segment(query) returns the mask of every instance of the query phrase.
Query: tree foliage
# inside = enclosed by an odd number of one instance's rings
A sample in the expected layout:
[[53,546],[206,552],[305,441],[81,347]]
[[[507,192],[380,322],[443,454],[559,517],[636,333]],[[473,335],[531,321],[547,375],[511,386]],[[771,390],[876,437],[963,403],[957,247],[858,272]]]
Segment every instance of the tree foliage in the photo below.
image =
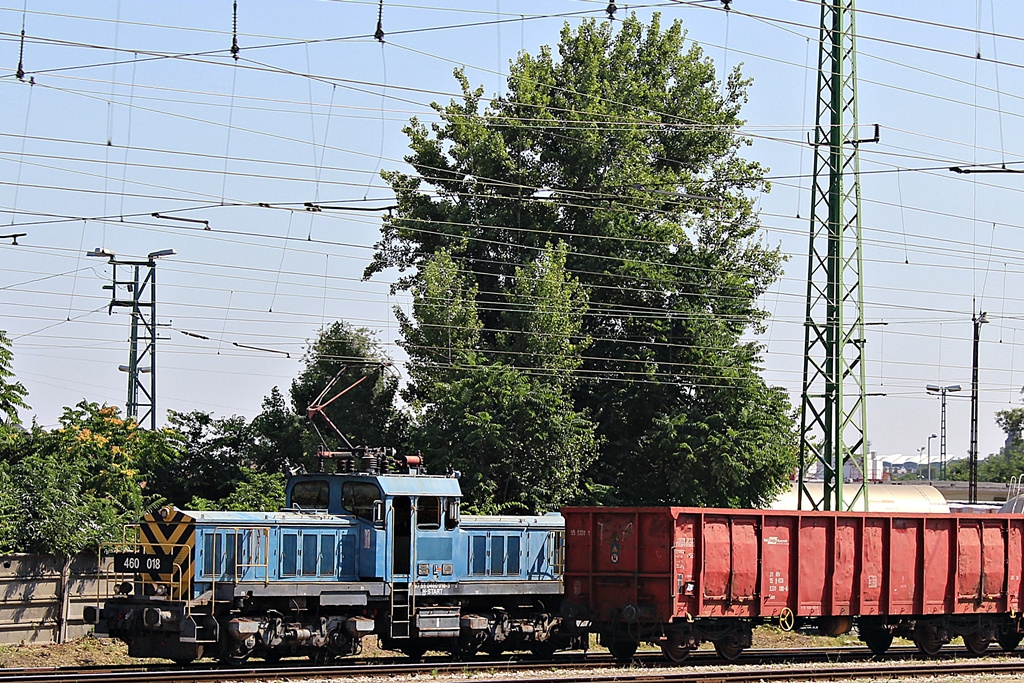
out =
[[13,379],[13,354],[11,350],[11,343],[4,330],[0,330],[0,439],[4,438],[11,428],[21,424],[18,412],[18,408],[25,409],[29,407],[25,400],[28,392],[23,384]]
[[[996,412],[995,421],[1007,436],[998,453],[991,454],[978,462],[978,481],[1007,483],[1012,478],[1024,475],[1024,407],[1011,408]],[[959,459],[947,464],[947,479],[965,481],[969,480],[969,460]]]
[[228,495],[217,501],[212,501],[199,497],[193,497],[186,507],[191,510],[263,511],[277,511],[285,506],[285,491],[286,477],[281,474],[269,474],[250,470],[245,473],[243,480],[239,481]]
[[580,500],[584,494],[583,472],[596,456],[598,442],[593,424],[573,406],[568,390],[572,370],[578,365],[579,325],[586,306],[578,283],[565,272],[563,250],[549,248],[533,263],[518,269],[508,300],[506,334],[509,338],[503,356],[489,356],[480,352],[481,325],[477,310],[476,289],[465,282],[449,253],[442,251],[427,265],[423,283],[413,290],[412,318],[397,310],[409,360],[410,387],[408,395],[420,412],[414,436],[416,445],[430,455],[430,466],[460,470],[467,509],[490,513],[506,510],[535,511],[556,509],[559,505]]
[[[765,503],[784,484],[795,461],[795,432],[787,400],[759,377],[762,347],[745,336],[761,330],[766,314],[756,302],[781,272],[782,254],[760,242],[752,192],[768,189],[762,166],[741,157],[740,112],[748,82],[734,69],[720,89],[713,64],[694,43],[688,47],[679,21],[663,29],[657,16],[648,27],[631,16],[616,26],[591,21],[563,29],[557,52],[545,47],[535,56],[523,53],[511,65],[507,93],[487,104],[461,71],[455,71],[463,97],[434,107],[441,121],[428,125],[414,118],[406,129],[414,173],[384,172],[399,206],[385,221],[368,277],[392,267],[404,273],[396,286],[414,292],[413,325],[403,325],[407,348],[437,350],[411,362],[439,367],[429,379],[414,375],[413,397],[458,400],[453,388],[467,383],[458,366],[507,366],[556,383],[567,376],[575,416],[596,422],[602,454],[588,472],[594,482],[612,487],[612,500],[625,503],[692,502],[740,505]],[[544,274],[561,268],[570,277],[547,281]],[[544,427],[534,422],[516,426],[542,434]],[[570,302],[586,299],[586,310]]]
[[122,418],[117,408],[84,401],[74,407],[65,409],[56,428],[47,430],[35,424],[30,429],[20,431],[4,445],[0,465],[0,479],[5,483],[0,498],[0,549],[70,555],[120,537],[122,525],[136,521],[146,508],[159,498],[146,488],[153,473],[168,467],[175,461],[181,444],[178,435],[170,430],[147,431],[139,428],[134,420]]

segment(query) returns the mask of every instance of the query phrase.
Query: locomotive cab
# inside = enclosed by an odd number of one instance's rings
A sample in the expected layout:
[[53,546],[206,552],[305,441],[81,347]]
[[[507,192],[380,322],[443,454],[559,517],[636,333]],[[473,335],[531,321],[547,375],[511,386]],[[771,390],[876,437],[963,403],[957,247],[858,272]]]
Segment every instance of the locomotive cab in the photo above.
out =
[[[357,526],[357,569],[360,580],[409,581],[413,566],[417,565],[417,580],[452,581],[455,577],[451,536],[458,531],[460,520],[461,491],[456,478],[418,474],[385,474],[352,473],[348,474],[312,474],[295,476],[286,488],[286,509],[292,512],[349,517]],[[425,570],[417,561],[434,563]]]

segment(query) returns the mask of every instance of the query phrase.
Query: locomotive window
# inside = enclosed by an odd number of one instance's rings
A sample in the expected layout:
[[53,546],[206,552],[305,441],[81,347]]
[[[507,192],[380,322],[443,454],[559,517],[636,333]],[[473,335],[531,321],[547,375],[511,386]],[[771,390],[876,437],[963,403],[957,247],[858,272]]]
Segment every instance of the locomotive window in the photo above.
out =
[[227,533],[223,535],[224,549],[224,565],[219,573],[231,576],[236,576],[236,563],[237,535],[234,533]]
[[520,548],[521,540],[519,536],[509,536],[507,540],[507,573],[511,575],[519,575],[521,571],[520,564]]
[[293,488],[291,492],[291,503],[302,508],[313,509],[328,509],[329,505],[329,482],[320,480],[321,481],[305,481],[297,483]]
[[494,575],[499,575],[504,573],[505,536],[492,536],[491,541],[490,574]]
[[283,535],[282,540],[282,560],[281,572],[282,576],[295,576],[297,573],[297,535],[293,533]]
[[487,562],[487,537],[483,535],[475,535],[471,537],[471,573],[481,575],[486,574]]
[[373,510],[375,501],[381,499],[380,489],[374,484],[368,482],[348,481],[342,485],[342,504],[345,509],[358,517],[369,521],[373,521]]
[[439,497],[433,496],[422,496],[417,499],[416,513],[417,519],[417,527],[420,529],[440,529],[441,502]]
[[215,534],[211,533],[204,534],[204,544],[203,546],[204,552],[203,571],[206,576],[211,576],[214,572],[214,566],[215,552],[214,548],[215,542]]
[[326,534],[321,536],[320,547],[320,575],[333,575],[335,572],[335,538],[333,534]]
[[302,537],[302,575],[317,575],[317,564],[318,536],[314,534],[304,534]]

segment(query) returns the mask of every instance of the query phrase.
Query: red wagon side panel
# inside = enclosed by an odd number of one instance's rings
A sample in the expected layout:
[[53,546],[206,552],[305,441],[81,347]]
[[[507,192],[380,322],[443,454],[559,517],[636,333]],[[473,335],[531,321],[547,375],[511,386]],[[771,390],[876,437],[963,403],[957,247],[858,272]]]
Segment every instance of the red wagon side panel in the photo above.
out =
[[790,613],[804,617],[889,615],[896,616],[1017,612],[1024,601],[1024,517],[913,514],[894,516],[870,513],[793,512],[683,508],[567,508],[566,599],[597,621],[622,620],[653,624],[704,617],[777,618]]
[[923,555],[924,575],[924,589],[922,614],[944,614],[952,612],[955,604],[952,598],[954,587],[954,574],[951,570],[950,560],[954,555],[954,520],[949,518],[930,518],[925,521]]
[[796,540],[797,519],[793,517],[766,516],[763,521],[762,530],[763,556],[762,554],[760,593],[761,597],[760,612],[763,616],[777,617],[783,614],[785,610],[795,611],[796,601],[795,593],[791,589],[791,580],[796,570],[794,548]]

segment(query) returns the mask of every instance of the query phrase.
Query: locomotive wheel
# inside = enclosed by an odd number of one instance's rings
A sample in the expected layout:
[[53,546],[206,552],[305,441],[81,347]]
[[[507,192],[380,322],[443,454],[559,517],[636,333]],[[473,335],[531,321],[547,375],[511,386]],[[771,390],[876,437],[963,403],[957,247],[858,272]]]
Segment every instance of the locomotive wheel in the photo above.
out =
[[664,657],[671,662],[679,663],[685,660],[689,657],[691,650],[689,646],[684,640],[682,634],[676,633],[669,635],[666,641],[661,644],[661,649]]
[[991,640],[977,631],[969,634],[963,635],[963,640],[966,647],[971,654],[979,655],[983,654],[988,650]]
[[1012,652],[1020,643],[1024,634],[1013,631],[1004,631],[997,636],[997,641],[1004,652]]
[[556,645],[550,641],[535,641],[531,643],[530,648],[531,653],[536,657],[544,659],[550,659],[555,653],[557,649]]
[[889,631],[882,629],[861,629],[860,637],[873,654],[878,655],[882,655],[888,650],[892,643],[893,639],[893,634]]
[[913,635],[913,639],[920,652],[929,656],[935,656],[941,649],[944,643],[939,639],[936,627],[928,622],[918,622]]
[[715,652],[721,657],[729,661],[734,661],[742,654],[744,647],[731,642],[727,642],[728,638],[722,640],[714,641]]
[[504,652],[504,645],[499,643],[493,643],[486,645],[482,648],[485,653],[489,656],[494,657],[500,657]]
[[329,663],[335,658],[333,654],[329,652],[326,648],[317,648],[308,655],[309,662],[315,665],[324,665]]
[[283,653],[279,651],[273,650],[265,651],[259,656],[266,662],[271,664],[279,662],[283,658]]
[[639,642],[630,638],[615,638],[609,640],[606,646],[614,658],[619,662],[626,663],[631,661],[637,650]]
[[422,660],[427,650],[427,646],[420,642],[416,641],[412,641],[407,643],[403,643],[399,648],[402,653],[410,659],[414,661],[418,661]]

